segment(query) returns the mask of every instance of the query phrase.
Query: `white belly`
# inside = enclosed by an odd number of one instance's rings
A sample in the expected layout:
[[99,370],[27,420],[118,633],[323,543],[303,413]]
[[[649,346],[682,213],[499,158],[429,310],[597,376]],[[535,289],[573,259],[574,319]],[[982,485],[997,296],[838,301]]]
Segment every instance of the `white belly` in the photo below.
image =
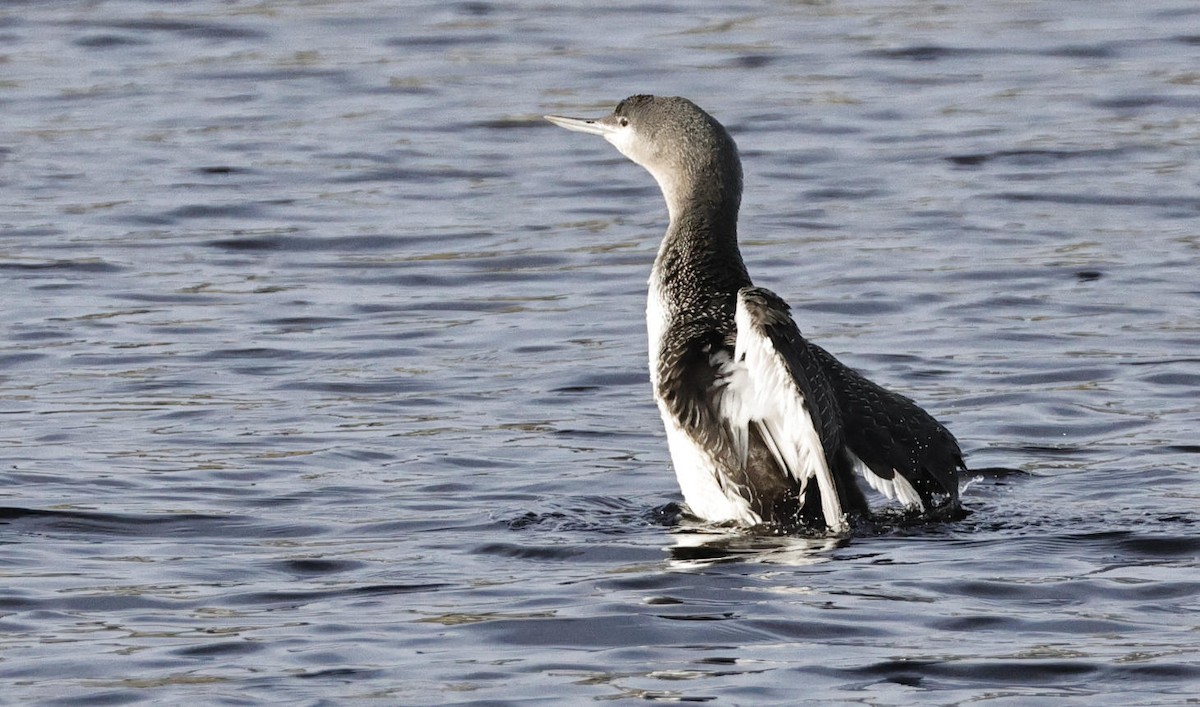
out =
[[761,523],[761,519],[750,507],[748,501],[732,490],[726,491],[718,481],[719,470],[713,460],[679,425],[659,400],[659,405],[666,429],[668,444],[676,477],[686,504],[692,514],[706,521],[714,523],[732,522],[749,526]]

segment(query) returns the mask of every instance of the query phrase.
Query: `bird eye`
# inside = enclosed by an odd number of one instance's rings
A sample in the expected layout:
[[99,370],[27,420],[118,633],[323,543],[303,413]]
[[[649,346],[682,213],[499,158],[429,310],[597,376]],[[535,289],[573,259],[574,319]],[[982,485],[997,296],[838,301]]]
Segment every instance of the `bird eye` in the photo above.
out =
[[629,119],[626,117],[623,117],[619,118],[618,123],[621,127],[626,127],[629,123]]

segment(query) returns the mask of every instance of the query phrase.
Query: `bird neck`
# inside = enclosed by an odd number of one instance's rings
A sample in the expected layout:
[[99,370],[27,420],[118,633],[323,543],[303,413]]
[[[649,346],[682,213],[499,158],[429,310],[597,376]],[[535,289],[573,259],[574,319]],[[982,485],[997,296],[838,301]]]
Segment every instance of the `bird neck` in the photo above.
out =
[[689,149],[672,161],[643,163],[659,183],[668,208],[670,222],[655,261],[652,281],[668,311],[681,312],[720,311],[731,319],[737,290],[751,284],[739,251],[737,241],[737,223],[742,191],[742,171],[736,148],[728,135],[714,134],[705,149]]
[[652,279],[670,309],[677,311],[700,310],[711,313],[714,303],[721,310],[728,309],[731,317],[734,296],[738,290],[751,284],[737,244],[737,219],[740,194],[735,194],[732,198],[691,200],[683,204],[676,203],[671,210],[671,220],[656,257]]

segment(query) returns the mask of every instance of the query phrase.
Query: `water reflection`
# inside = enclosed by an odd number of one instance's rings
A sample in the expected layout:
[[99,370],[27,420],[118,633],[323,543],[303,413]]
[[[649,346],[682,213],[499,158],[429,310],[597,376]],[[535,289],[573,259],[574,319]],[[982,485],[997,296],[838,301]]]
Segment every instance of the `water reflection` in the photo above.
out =
[[828,553],[849,543],[848,538],[755,535],[740,531],[687,526],[678,528],[671,533],[672,545],[667,547],[670,569],[688,571],[702,569],[723,563],[740,562],[801,567],[827,562],[831,559]]

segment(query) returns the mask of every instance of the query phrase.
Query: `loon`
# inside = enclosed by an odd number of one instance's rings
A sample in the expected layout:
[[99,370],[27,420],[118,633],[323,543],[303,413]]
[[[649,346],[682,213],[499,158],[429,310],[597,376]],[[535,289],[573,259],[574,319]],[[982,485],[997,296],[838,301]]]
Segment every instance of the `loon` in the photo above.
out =
[[855,475],[861,476],[869,487],[915,511],[945,515],[959,510],[959,475],[967,469],[957,440],[944,426],[910,399],[871,382],[801,335],[786,303],[772,291],[753,286],[737,245],[737,222],[742,192],[742,167],[735,141],[718,121],[687,98],[636,95],[621,101],[610,115],[596,119],[544,116],[549,122],[569,130],[601,136],[654,177],[666,202],[670,221],[650,274],[647,313],[651,384],[665,427],[674,470],[688,511],[702,521],[743,527],[812,528],[837,535],[848,532],[853,520],[868,516],[871,510]]

